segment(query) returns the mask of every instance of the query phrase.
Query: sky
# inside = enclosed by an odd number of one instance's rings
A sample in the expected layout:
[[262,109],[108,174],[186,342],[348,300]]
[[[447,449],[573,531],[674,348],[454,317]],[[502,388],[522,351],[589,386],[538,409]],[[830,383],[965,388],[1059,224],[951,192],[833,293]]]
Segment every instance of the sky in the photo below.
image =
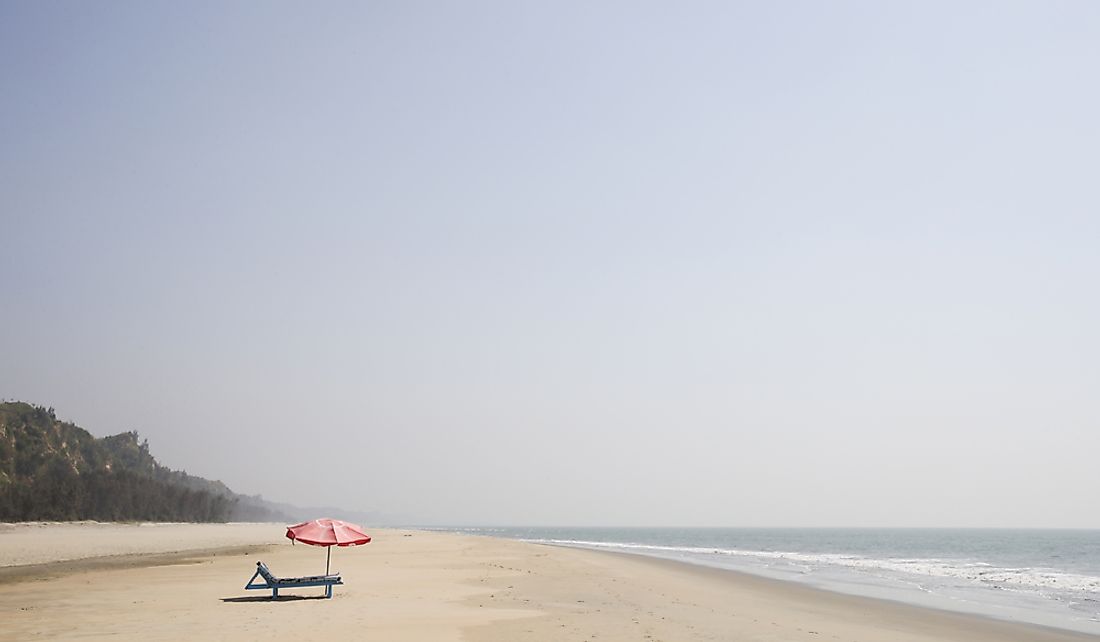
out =
[[1100,4],[1089,2],[237,2],[3,2],[0,17],[0,397],[46,405],[98,436],[137,429],[160,462],[274,500],[376,512],[410,523],[499,525],[1100,527],[1100,296]]

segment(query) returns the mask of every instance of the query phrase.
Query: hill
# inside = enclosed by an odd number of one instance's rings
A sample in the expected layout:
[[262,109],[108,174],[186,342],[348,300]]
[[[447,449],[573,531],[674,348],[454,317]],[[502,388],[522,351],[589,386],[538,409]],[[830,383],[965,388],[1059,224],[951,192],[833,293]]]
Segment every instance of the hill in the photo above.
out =
[[149,451],[148,444],[132,431],[98,439],[75,424],[58,420],[53,409],[20,402],[0,402],[0,521],[66,520],[223,522],[228,521],[293,521],[293,517],[261,498],[238,495],[223,484],[161,466]]

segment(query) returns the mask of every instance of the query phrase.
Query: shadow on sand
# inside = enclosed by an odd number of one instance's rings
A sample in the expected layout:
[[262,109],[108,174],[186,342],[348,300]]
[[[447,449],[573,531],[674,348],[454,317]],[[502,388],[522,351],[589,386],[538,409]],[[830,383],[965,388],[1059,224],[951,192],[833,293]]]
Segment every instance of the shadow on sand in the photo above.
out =
[[264,603],[290,601],[313,600],[321,600],[330,599],[323,595],[308,596],[294,595],[281,595],[275,598],[269,596],[255,596],[233,597],[221,598],[222,603]]

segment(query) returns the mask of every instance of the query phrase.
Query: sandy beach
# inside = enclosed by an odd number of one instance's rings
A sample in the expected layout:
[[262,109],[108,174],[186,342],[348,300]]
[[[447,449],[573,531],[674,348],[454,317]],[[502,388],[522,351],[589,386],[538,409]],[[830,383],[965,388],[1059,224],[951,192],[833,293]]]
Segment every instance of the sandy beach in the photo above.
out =
[[0,525],[0,640],[50,639],[237,640],[276,636],[289,639],[344,639],[502,642],[517,640],[665,641],[720,640],[970,641],[1049,642],[1100,639],[1092,636],[1014,624],[826,592],[790,583],[635,556],[551,547],[490,538],[429,532],[370,529],[376,540],[365,547],[333,550],[333,568],[345,577],[332,600],[321,599],[321,588],[298,589],[273,602],[266,591],[242,590],[260,558],[281,576],[323,573],[324,549],[288,543],[280,525],[256,524],[203,525],[111,525],[85,524]]

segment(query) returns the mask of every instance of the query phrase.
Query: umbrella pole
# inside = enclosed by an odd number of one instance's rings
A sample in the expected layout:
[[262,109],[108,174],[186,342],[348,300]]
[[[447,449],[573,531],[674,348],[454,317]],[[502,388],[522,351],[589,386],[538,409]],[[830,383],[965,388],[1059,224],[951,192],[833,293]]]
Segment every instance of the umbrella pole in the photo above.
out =
[[327,551],[326,564],[326,575],[330,574],[329,573],[331,553],[331,546],[327,546],[329,547],[326,547]]

